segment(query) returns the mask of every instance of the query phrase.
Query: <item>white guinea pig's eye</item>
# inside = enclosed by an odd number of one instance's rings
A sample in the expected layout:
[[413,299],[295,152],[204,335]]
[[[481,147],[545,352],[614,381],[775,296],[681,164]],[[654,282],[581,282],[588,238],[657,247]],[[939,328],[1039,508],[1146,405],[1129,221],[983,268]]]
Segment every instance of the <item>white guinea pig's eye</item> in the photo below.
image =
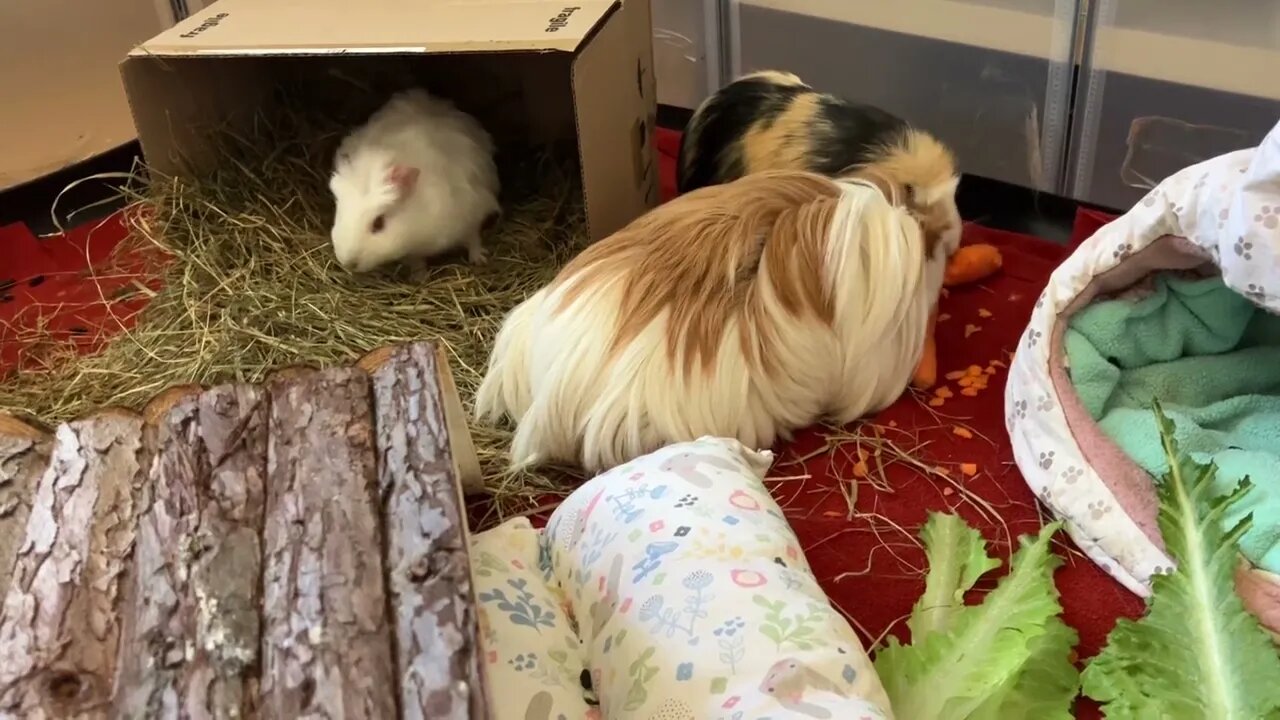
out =
[[383,215],[378,215],[373,221],[371,225],[371,232],[378,233],[382,231],[385,225],[385,219]]

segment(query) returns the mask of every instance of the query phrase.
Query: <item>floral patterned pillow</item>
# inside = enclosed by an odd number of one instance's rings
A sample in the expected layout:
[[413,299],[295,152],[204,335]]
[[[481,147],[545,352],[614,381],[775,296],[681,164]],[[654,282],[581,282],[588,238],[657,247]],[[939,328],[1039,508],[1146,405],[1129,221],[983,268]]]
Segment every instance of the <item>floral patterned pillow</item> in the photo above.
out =
[[858,638],[842,615],[832,608],[811,572],[793,531],[762,482],[772,455],[752,451],[733,440],[707,438],[673,445],[602,474],[575,491],[553,514],[543,538],[543,568],[563,591],[602,714],[607,718],[755,720],[762,717],[830,718],[868,720],[891,717],[884,691]]
[[514,718],[521,720],[577,720],[598,715],[585,697],[582,684],[584,668],[580,643],[572,625],[565,598],[551,578],[548,565],[540,564],[540,533],[524,518],[516,518],[494,529],[473,536],[471,545],[474,585],[478,603],[478,614],[493,715],[495,719]]

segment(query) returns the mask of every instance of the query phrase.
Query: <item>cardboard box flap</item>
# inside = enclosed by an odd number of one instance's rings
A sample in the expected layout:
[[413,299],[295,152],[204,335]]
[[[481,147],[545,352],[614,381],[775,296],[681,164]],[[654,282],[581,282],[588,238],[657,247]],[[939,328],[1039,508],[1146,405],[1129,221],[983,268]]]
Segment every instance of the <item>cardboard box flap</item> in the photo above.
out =
[[415,52],[430,53],[541,51],[575,51],[619,0],[398,0],[356,5],[346,0],[221,0],[135,49],[130,56],[251,55],[274,55]]

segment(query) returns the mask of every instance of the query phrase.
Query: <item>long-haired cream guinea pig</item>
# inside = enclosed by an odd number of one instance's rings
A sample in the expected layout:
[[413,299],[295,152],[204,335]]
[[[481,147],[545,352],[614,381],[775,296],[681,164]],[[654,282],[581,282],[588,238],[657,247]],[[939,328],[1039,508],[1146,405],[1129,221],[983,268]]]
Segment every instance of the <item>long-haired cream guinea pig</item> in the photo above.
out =
[[508,415],[518,424],[510,453],[513,466],[556,461],[575,462],[594,473],[668,444],[709,435],[734,438],[759,449],[825,416],[844,423],[887,406],[902,394],[921,355],[930,310],[940,291],[946,255],[939,247],[952,228],[906,204],[904,188],[880,175],[840,181],[800,171],[768,171],[689,193],[658,207],[575,257],[552,282],[516,307],[503,322],[475,403],[478,418],[492,420]]
[[812,89],[794,74],[777,71],[761,71],[738,78],[705,100],[693,114],[681,138],[676,183],[680,192],[730,181],[749,174],[767,170],[805,170],[835,178],[864,170],[878,172],[901,183],[910,201],[940,216],[948,216],[959,234],[960,222],[954,196],[959,179],[953,154],[932,135],[877,107],[854,103]]
[[330,187],[335,199],[335,216],[330,238],[339,264],[353,272],[369,271],[395,261],[424,259],[464,246],[471,262],[478,264],[487,260],[480,236],[485,222],[499,213],[499,180],[492,138],[476,119],[455,107],[450,101],[432,96],[419,88],[398,92],[363,125],[344,138],[337,151]]

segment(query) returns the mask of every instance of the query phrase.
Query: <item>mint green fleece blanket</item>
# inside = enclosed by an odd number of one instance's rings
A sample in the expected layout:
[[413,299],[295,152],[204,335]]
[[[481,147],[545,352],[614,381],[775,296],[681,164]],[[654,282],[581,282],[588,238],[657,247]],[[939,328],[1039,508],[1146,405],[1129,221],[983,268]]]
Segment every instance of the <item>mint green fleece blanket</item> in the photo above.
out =
[[1225,522],[1229,528],[1248,512],[1254,513],[1254,526],[1241,542],[1244,556],[1269,571],[1280,572],[1280,317],[1267,313],[1225,286],[1221,279],[1189,279],[1170,274],[1156,276],[1154,293],[1140,299],[1113,299],[1096,302],[1070,320],[1064,341],[1071,379],[1086,409],[1104,432],[1140,466],[1155,475],[1167,470],[1151,408],[1151,399],[1158,399],[1175,424],[1178,443],[1200,460],[1217,463],[1219,488],[1225,492],[1247,474],[1256,487]]

